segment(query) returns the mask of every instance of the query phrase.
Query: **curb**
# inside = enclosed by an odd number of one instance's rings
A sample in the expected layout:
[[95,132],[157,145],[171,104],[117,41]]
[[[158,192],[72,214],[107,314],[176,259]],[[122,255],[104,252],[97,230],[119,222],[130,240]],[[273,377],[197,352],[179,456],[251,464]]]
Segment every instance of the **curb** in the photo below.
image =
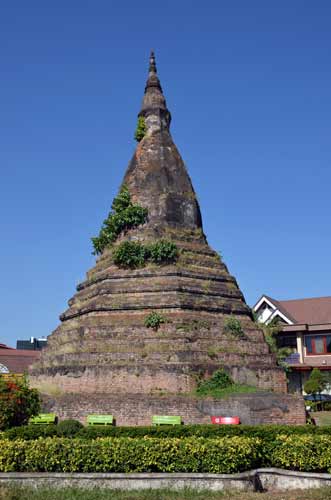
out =
[[175,489],[190,488],[200,490],[209,490],[218,491],[226,489],[233,489],[251,491],[306,489],[331,486],[331,474],[323,473],[314,473],[290,471],[273,468],[263,468],[241,473],[231,474],[184,473],[50,473],[44,472],[38,473],[18,473],[14,472],[0,473],[0,485],[11,484],[36,487],[49,486],[58,488],[75,486],[87,489],[97,487],[111,489],[133,490],[150,489],[160,489],[164,488]]

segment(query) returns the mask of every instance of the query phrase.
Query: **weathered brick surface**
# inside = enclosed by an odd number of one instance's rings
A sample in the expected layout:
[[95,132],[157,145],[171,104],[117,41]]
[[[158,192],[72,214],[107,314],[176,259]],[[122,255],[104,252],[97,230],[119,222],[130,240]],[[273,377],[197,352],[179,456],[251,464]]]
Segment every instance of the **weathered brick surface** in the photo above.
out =
[[[41,375],[32,377],[32,385],[43,388],[47,384],[61,391],[78,393],[82,391],[88,393],[97,393],[114,392],[124,394],[140,393],[148,396],[152,393],[157,393],[161,391],[174,394],[191,392],[196,387],[196,372],[208,377],[220,366],[216,364],[198,364],[168,363],[164,366],[155,364],[134,364],[124,363],[110,366],[104,365],[94,366],[92,359],[91,366],[83,367],[79,366],[55,367],[44,371]],[[227,367],[232,377],[240,383],[251,385],[267,390],[271,388],[280,393],[285,392],[283,372],[274,368],[262,369],[257,365],[250,368],[246,366],[231,366]]]
[[238,416],[243,424],[277,424],[298,425],[305,424],[305,412],[303,399],[299,397],[269,393],[245,394],[237,395],[225,400],[205,399],[207,400],[185,397],[165,397],[155,396],[127,395],[124,399],[121,395],[106,393],[102,394],[67,394],[56,398],[44,397],[44,410],[55,412],[61,419],[72,418],[77,419],[84,423],[88,414],[96,413],[114,415],[116,419],[116,425],[150,425],[152,415],[181,415],[185,424],[209,424],[211,415]]

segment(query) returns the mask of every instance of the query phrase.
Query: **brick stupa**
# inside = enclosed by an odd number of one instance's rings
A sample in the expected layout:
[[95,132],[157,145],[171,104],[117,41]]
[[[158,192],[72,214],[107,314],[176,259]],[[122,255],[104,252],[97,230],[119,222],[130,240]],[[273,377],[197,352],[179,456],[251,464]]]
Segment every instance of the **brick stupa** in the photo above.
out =
[[[42,352],[40,362],[35,365],[31,373],[34,384],[51,384],[63,393],[78,393],[90,402],[99,393],[102,400],[116,394],[117,402],[131,397],[144,398],[178,394],[191,392],[195,388],[197,376],[207,377],[221,367],[225,368],[235,381],[286,394],[286,376],[276,364],[274,355],[270,353],[262,332],[254,323],[249,309],[234,277],[230,275],[226,266],[208,244],[203,232],[200,208],[187,170],[170,134],[171,116],[164,97],[152,53],[150,59],[148,78],[139,116],[145,118],[146,134],[138,144],[123,181],[128,188],[133,202],[148,209],[148,219],[146,223],[119,236],[114,245],[127,240],[149,243],[165,238],[176,243],[181,252],[177,263],[166,265],[149,264],[137,269],[122,269],[114,265],[111,248],[106,248],[88,273],[85,281],[77,286],[77,292],[69,302],[69,308],[60,316],[61,324],[48,338],[48,348]],[[147,328],[143,323],[152,310],[168,320],[157,329]],[[225,328],[229,317],[240,320],[244,334],[239,337]],[[86,410],[99,411],[90,404]],[[176,413],[176,405],[171,410]]]

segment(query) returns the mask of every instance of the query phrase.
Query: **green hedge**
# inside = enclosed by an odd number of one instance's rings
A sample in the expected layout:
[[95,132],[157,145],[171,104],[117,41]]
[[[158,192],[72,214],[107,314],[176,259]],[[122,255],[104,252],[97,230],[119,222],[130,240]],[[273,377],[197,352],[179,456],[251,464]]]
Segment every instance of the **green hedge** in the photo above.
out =
[[58,438],[43,438],[33,441],[16,440],[16,441],[5,440],[0,441],[0,472],[125,472],[192,472],[231,473],[251,469],[259,466],[261,453],[261,439],[235,436],[231,438],[208,439],[195,437],[183,438],[164,438],[160,439],[148,437],[142,438],[100,438],[90,441],[78,439]]
[[241,436],[204,438],[195,436],[180,438],[168,438],[144,437],[136,438],[120,437],[116,438],[106,437],[90,440],[75,438],[46,437],[35,440],[18,440],[0,439],[0,472],[46,472],[189,472],[230,473],[248,470],[267,465],[287,469],[312,472],[331,472],[331,451],[329,435],[289,435],[278,434],[273,441],[252,437]]
[[[147,436],[154,437],[186,437],[195,436],[209,438],[228,436],[234,436],[257,437],[264,441],[273,442],[277,435],[281,434],[290,436],[295,435],[326,435],[331,436],[331,426],[320,427],[308,425],[302,426],[260,425],[251,426],[243,425],[226,425],[222,426],[208,424],[210,425],[157,426],[119,427],[86,427],[82,428],[76,427],[72,429],[71,436],[76,436],[83,439],[93,439],[97,437],[129,437],[134,438]],[[11,428],[3,433],[3,437],[10,440],[21,439],[28,440],[40,437],[57,436],[63,436],[60,424],[58,426],[54,425],[33,425]]]
[[160,437],[141,437],[137,438],[123,437],[106,437],[91,439],[49,437],[32,440],[18,440],[0,439],[0,472],[45,472],[189,472],[230,473],[243,471],[265,466],[279,467],[285,469],[312,472],[331,472],[331,450],[329,435],[307,434],[287,435],[279,434],[270,439],[263,440],[257,437],[235,436],[209,438],[194,436],[178,438]]
[[331,449],[329,436],[317,435],[287,436],[285,435],[278,435],[271,457],[272,466],[287,469],[310,472],[326,472],[331,473]]

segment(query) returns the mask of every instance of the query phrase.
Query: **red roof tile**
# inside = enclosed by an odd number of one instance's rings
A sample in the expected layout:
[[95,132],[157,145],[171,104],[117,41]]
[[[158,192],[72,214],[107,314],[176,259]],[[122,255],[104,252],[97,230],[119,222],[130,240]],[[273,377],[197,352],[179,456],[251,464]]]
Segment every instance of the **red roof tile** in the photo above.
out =
[[288,318],[299,324],[322,324],[331,323],[331,296],[327,297],[322,297],[302,299],[281,301],[277,301],[270,298],[270,299]]
[[15,349],[13,348],[8,346],[2,343],[0,343],[0,350],[3,349]]
[[7,349],[0,349],[0,364],[1,364],[8,368],[9,371],[15,373],[22,373],[27,372],[29,366],[37,360],[40,356],[40,351],[27,350]]

